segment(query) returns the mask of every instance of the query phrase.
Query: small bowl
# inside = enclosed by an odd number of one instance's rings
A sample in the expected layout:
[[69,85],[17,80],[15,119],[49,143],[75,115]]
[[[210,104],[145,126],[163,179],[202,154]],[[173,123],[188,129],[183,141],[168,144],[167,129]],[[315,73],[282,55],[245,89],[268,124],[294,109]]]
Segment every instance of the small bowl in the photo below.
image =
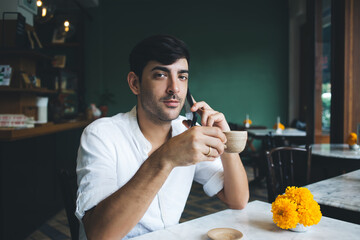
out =
[[243,238],[243,233],[235,229],[229,228],[216,228],[209,230],[207,234],[210,239],[213,240],[238,240]]

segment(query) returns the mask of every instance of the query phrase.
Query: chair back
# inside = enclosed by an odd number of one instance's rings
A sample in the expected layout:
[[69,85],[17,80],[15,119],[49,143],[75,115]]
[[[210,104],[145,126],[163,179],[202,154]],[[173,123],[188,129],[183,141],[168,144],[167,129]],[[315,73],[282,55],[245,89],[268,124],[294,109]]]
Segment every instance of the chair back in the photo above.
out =
[[262,144],[263,144],[263,149],[265,152],[266,155],[266,152],[278,147],[291,146],[289,142],[288,138],[287,138],[283,136],[275,136],[273,132],[269,131],[269,132],[265,137]]
[[[287,146],[274,148],[269,151],[266,151],[267,167],[268,167],[267,178],[268,202],[273,202],[278,195],[284,193],[287,186],[296,186],[305,185],[310,182],[311,162],[311,144],[305,148]],[[299,166],[295,169],[302,172],[298,174],[300,177],[295,179],[294,167],[295,159],[298,164],[299,162]]]
[[61,189],[64,205],[66,212],[69,225],[71,234],[71,239],[78,240],[79,238],[79,222],[76,216],[75,217],[76,203],[77,184],[76,177],[76,173],[72,174],[67,170],[62,169],[59,174]]
[[263,142],[264,146],[263,147],[263,149],[266,151],[264,152],[269,151],[274,148],[282,146],[282,144],[279,144],[276,140],[272,132],[268,132],[270,133],[266,134],[265,138]]

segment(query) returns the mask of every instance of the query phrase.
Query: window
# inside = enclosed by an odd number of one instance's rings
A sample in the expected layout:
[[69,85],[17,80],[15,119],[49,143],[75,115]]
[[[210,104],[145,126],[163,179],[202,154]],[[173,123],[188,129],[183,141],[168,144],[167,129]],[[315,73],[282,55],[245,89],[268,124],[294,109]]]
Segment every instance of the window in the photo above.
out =
[[315,6],[315,72],[315,117],[315,143],[325,143],[330,142],[331,111],[331,35],[331,0],[322,0],[320,1],[316,1]]
[[322,131],[322,135],[329,135],[330,129],[331,104],[331,43],[331,0],[323,0],[321,8],[322,8],[322,20],[321,24],[322,28],[321,35],[322,33],[322,54],[321,59],[322,77],[321,98],[322,104],[321,119]]

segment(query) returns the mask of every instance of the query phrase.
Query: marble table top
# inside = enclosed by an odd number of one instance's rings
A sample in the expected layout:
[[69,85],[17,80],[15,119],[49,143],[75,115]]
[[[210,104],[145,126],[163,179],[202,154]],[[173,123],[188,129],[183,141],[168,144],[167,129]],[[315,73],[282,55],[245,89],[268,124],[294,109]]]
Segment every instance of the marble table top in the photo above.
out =
[[271,132],[273,136],[278,137],[284,136],[285,137],[306,137],[306,133],[305,131],[301,131],[297,129],[291,128],[285,128],[281,133],[277,133],[276,130],[272,129],[249,129],[247,130],[249,134],[250,135],[254,137],[264,137],[270,133],[268,132]]
[[300,239],[304,240],[311,239],[335,239],[350,240],[357,239],[360,235],[360,225],[334,219],[323,216],[321,220],[317,225],[313,225],[307,232],[303,233],[294,232],[287,230],[283,230],[277,227],[272,221],[271,204],[259,201],[254,201],[249,203],[245,209],[241,210],[225,210],[189,221],[161,230],[150,233],[134,238],[134,240],[181,240],[185,239],[194,240],[208,240],[207,232],[214,228],[232,228],[242,232],[244,236],[241,240],[258,240],[262,239],[285,240],[291,240]]
[[318,182],[304,186],[311,191],[314,196],[314,199],[320,204],[344,209],[353,211],[360,212],[360,169],[352,172]]
[[350,159],[359,159],[360,161],[360,150],[350,150],[348,144],[312,144],[312,154],[325,157],[340,158],[345,159],[343,158]]

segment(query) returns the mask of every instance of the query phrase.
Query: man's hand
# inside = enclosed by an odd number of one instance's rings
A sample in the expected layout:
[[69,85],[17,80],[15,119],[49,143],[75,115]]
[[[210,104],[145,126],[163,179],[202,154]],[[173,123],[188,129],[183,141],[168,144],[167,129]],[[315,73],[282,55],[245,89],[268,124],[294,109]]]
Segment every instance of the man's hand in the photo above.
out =
[[206,102],[202,101],[201,102],[197,102],[191,107],[191,111],[196,112],[201,116],[201,123],[203,126],[216,127],[220,128],[221,131],[230,131],[230,128],[227,122],[223,113],[213,110]]
[[[245,170],[238,154],[232,153],[224,153],[221,157],[224,169],[224,188],[216,195],[231,208],[237,209],[241,209],[245,207],[247,202],[249,198],[249,194],[247,176]],[[192,106],[191,111],[196,112],[201,116],[201,125],[209,127],[214,127],[222,131],[230,131],[230,128],[223,114],[212,109],[207,103],[202,101],[203,102],[197,102]]]
[[172,167],[181,166],[186,166],[195,164],[202,161],[209,161],[213,160],[221,155],[224,151],[224,144],[226,141],[226,137],[221,130],[217,127],[205,127],[195,126],[177,136],[172,138],[150,156],[172,163]]

